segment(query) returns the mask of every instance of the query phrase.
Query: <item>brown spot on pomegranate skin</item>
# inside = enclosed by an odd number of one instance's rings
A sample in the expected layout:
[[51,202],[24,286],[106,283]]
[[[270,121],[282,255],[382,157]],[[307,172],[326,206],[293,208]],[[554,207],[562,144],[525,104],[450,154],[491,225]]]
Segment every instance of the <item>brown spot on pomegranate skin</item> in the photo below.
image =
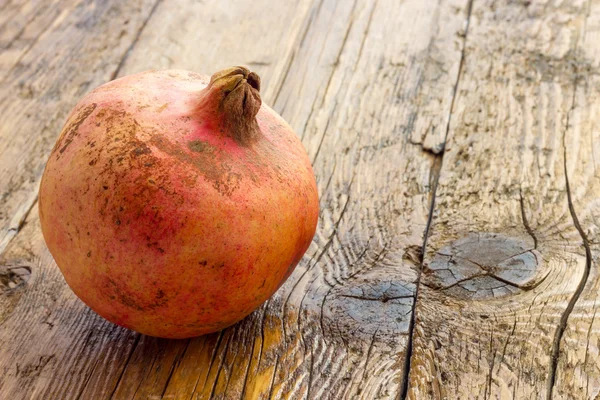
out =
[[138,146],[133,150],[130,153],[132,157],[137,157],[146,154],[151,154],[151,149],[144,143],[142,143],[136,142],[133,144]]
[[215,150],[213,146],[208,143],[204,141],[198,140],[193,140],[189,142],[188,143],[188,147],[191,151],[199,153],[206,152],[214,152]]
[[77,112],[75,117],[69,120],[71,120],[64,129],[52,152],[54,155],[58,149],[57,159],[59,159],[61,154],[65,151],[79,133],[78,130],[81,125],[92,113],[96,109],[97,105],[96,103],[92,103]]
[[150,138],[150,143],[162,152],[193,166],[207,179],[220,194],[230,196],[239,188],[242,174],[234,171],[243,168],[243,164],[234,160],[218,148],[206,142],[198,141],[192,141],[188,146],[192,153],[185,151],[185,148],[180,145],[170,141],[160,134],[155,134]]
[[111,278],[108,278],[105,285],[106,294],[109,298],[118,300],[122,304],[127,307],[139,311],[143,311],[148,310],[152,311],[164,306],[168,303],[169,299],[163,290],[159,289],[152,299],[147,300],[140,297],[140,295],[127,288],[125,284],[117,282]]
[[[98,211],[107,226],[114,226],[115,234],[121,239],[128,237],[132,241],[146,243],[148,249],[158,256],[167,253],[170,245],[169,241],[184,222],[164,213],[164,205],[171,204],[168,209],[179,208],[185,200],[173,187],[172,175],[166,161],[158,158],[153,154],[154,150],[141,138],[147,135],[137,121],[127,113],[115,107],[102,110],[104,117],[100,134],[100,139],[94,148],[86,147],[85,156],[98,161],[94,163],[96,179],[89,184],[96,187]],[[125,209],[122,204],[129,204]]]

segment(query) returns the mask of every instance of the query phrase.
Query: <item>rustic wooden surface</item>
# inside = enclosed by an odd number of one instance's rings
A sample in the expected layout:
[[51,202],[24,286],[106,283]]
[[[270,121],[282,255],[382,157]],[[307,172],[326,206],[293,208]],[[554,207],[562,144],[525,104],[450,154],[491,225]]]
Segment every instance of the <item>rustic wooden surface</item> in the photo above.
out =
[[[1,0],[0,9],[0,399],[466,399],[471,398],[596,399],[600,391],[600,247],[600,0],[300,0],[296,2],[191,0],[51,0]],[[207,73],[236,64],[247,65],[263,77],[262,96],[296,129],[313,161],[321,199],[319,227],[310,249],[288,281],[264,306],[235,326],[213,335],[178,341],[146,337],[105,322],[78,300],[66,285],[41,237],[36,202],[43,166],[67,114],[78,98],[99,84],[119,76],[154,68],[181,68]]]

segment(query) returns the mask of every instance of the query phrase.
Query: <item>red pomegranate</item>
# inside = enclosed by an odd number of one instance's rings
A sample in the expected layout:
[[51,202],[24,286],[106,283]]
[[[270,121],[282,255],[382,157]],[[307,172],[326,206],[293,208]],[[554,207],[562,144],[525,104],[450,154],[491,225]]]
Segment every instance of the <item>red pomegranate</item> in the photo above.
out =
[[39,207],[43,234],[48,247],[70,287],[86,304],[109,321],[148,335],[171,338],[186,338],[220,330],[242,319],[269,298],[290,274],[310,244],[316,228],[318,213],[318,197],[314,175],[306,153],[293,131],[279,115],[260,101],[260,77],[242,67],[235,67],[215,73],[211,78],[181,70],[153,71],[124,77],[101,86],[82,99],[72,112],[49,158],[40,188]]

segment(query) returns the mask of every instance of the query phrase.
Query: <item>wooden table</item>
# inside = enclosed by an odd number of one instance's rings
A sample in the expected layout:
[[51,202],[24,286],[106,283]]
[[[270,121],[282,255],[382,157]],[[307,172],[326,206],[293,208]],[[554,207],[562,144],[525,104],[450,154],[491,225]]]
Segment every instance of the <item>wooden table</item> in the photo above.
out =
[[[424,399],[517,398],[521,399],[598,398],[600,391],[600,251],[600,0],[303,0],[294,1],[228,0],[0,0],[0,395],[1,399]],[[85,306],[67,287],[41,237],[36,200],[42,169],[68,112],[85,92],[116,77],[152,68],[183,68],[208,74],[237,63],[248,66],[263,77],[263,100],[274,107],[297,130],[315,167],[321,200],[319,227],[311,247],[290,279],[265,305],[237,325],[219,333],[189,340],[164,340],[143,336],[108,323]]]

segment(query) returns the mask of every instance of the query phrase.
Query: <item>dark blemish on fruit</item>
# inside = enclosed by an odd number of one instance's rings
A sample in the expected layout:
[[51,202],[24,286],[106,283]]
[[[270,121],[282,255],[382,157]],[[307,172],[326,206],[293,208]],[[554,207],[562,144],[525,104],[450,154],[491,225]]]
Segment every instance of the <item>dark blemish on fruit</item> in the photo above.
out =
[[91,257],[91,251],[88,251],[87,256],[88,258]]
[[150,310],[154,310],[167,304],[169,300],[164,291],[160,289],[157,292],[149,301],[142,298],[143,294],[136,293],[121,285],[109,277],[105,286],[107,295],[111,300],[116,300],[125,306],[139,311]]
[[107,185],[103,185],[103,189],[106,190],[110,189],[109,188]]
[[151,152],[150,148],[149,148],[145,143],[141,142],[136,144],[139,146],[130,152],[133,157],[137,157],[146,154],[150,154]]
[[207,261],[205,260],[201,261],[200,260],[199,265],[205,266],[207,265]]
[[214,149],[209,143],[199,140],[196,140],[188,142],[188,148],[192,151],[197,152],[199,153],[209,151],[213,153]]
[[[242,175],[234,171],[243,168],[247,168],[242,163],[221,151],[220,149],[206,142],[196,141],[189,142],[188,147],[192,152],[185,151],[181,146],[166,139],[163,135],[155,134],[150,139],[150,143],[162,152],[176,159],[193,166],[203,175],[205,179],[212,183],[213,187],[222,195],[231,196],[233,192],[239,188]],[[245,175],[253,175],[252,171],[248,170]]]
[[56,153],[58,149],[57,159],[60,158],[60,154],[62,154],[69,146],[77,135],[79,134],[78,130],[81,125],[92,113],[96,108],[98,104],[94,103],[89,105],[78,111],[76,116],[71,122],[66,125],[61,135],[54,148],[52,153]]

